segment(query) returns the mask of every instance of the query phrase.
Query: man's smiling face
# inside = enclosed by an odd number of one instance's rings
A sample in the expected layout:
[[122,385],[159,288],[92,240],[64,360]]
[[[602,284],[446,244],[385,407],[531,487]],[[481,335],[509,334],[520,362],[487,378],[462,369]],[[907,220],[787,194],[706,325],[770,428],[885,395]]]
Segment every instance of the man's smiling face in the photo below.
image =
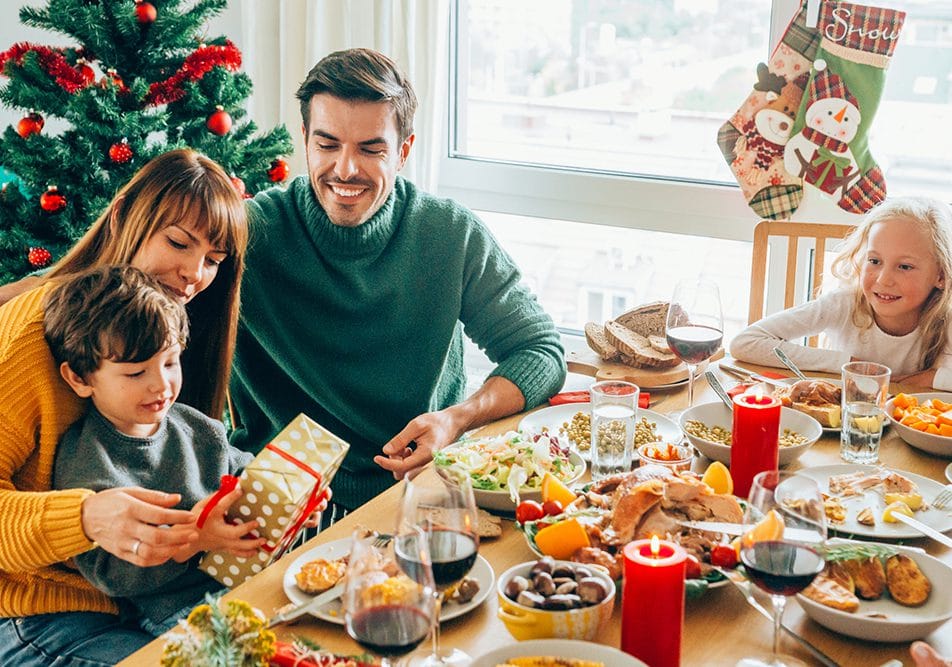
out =
[[339,226],[356,227],[371,218],[386,201],[394,185],[396,176],[405,163],[414,140],[414,134],[401,142],[398,135],[395,113],[389,103],[341,99],[328,93],[322,93],[311,97],[308,126],[303,128],[305,138],[307,167],[311,184],[318,200],[332,222]]

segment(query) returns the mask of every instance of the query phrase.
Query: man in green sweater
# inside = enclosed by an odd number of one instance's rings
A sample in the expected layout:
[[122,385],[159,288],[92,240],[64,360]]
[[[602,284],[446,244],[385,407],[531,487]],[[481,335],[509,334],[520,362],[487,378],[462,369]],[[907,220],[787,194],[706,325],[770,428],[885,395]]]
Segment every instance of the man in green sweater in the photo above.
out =
[[[430,196],[396,174],[405,163],[415,139],[412,124],[417,101],[409,83],[389,58],[368,49],[352,49],[327,56],[313,68],[299,90],[309,175],[295,178],[286,189],[266,190],[251,201],[252,234],[242,287],[242,313],[231,385],[233,404],[240,423],[231,442],[256,452],[300,411],[351,443],[351,449],[333,483],[335,503],[352,510],[407,474],[412,475],[432,459],[433,452],[452,442],[469,429],[540,404],[561,387],[566,373],[563,349],[552,320],[522,284],[517,266],[473,213],[455,202]],[[478,391],[465,398],[464,332],[498,365]]]

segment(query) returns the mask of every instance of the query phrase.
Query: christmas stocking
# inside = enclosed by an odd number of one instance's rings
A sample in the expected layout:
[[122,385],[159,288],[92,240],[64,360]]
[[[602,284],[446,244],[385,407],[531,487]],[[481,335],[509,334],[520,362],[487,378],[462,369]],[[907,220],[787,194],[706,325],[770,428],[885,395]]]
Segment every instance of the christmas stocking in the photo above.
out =
[[801,102],[792,136],[785,145],[783,159],[787,172],[803,179],[804,183],[835,199],[840,208],[853,213],[864,213],[886,198],[886,186],[883,174],[871,155],[868,145],[868,131],[880,102],[884,86],[885,71],[898,39],[905,16],[903,12],[848,3],[826,1],[821,7],[819,28],[822,38],[811,72],[807,95]]
[[791,135],[813,61],[820,42],[819,31],[806,27],[806,8],[805,3],[791,22],[767,63],[760,63],[757,68],[758,80],[742,106],[718,131],[718,144],[750,206],[760,217],[770,219],[786,218],[798,207],[802,198],[801,178],[786,172],[784,165],[784,146]]

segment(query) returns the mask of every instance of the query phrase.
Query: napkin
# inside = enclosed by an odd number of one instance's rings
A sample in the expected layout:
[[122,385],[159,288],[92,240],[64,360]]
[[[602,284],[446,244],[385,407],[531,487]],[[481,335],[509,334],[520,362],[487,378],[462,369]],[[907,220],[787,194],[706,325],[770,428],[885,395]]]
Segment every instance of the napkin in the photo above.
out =
[[[548,401],[550,405],[558,405],[574,403],[585,403],[590,402],[590,395],[588,391],[570,391],[568,392],[562,392],[554,395]],[[649,408],[650,394],[642,391],[639,395],[638,404],[639,408],[645,409]]]

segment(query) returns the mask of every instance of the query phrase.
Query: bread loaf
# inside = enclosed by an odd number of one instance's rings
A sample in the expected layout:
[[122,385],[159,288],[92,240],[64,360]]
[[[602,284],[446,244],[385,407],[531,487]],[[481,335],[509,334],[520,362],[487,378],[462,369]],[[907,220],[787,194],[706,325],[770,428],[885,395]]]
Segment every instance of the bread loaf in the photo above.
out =
[[616,321],[610,321],[605,324],[605,335],[611,345],[624,355],[628,356],[639,366],[653,368],[669,368],[677,365],[681,362],[673,354],[661,352],[651,346],[646,337],[628,328]]
[[[614,321],[644,337],[657,336],[664,337],[669,306],[668,302],[659,301],[642,305],[630,310],[615,317]],[[678,326],[688,324],[688,319],[682,308],[677,303],[674,307],[676,311],[676,320],[674,324]]]
[[605,361],[615,361],[620,360],[620,353],[608,340],[605,334],[605,330],[603,325],[592,322],[585,323],[584,331],[586,340],[590,348],[594,351]]

